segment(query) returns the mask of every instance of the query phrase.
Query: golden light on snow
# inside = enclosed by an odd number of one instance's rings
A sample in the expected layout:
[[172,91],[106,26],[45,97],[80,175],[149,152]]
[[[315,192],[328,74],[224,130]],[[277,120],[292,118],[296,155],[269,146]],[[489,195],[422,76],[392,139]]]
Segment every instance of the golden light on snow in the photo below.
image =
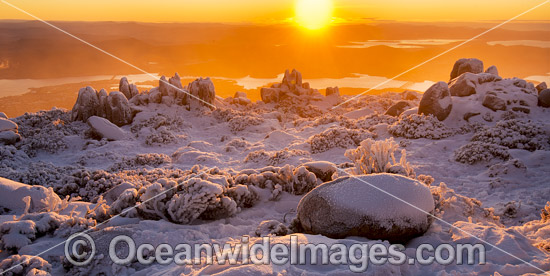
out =
[[295,20],[299,25],[311,30],[317,30],[327,26],[331,20],[333,8],[333,4],[331,0],[297,0],[295,10]]

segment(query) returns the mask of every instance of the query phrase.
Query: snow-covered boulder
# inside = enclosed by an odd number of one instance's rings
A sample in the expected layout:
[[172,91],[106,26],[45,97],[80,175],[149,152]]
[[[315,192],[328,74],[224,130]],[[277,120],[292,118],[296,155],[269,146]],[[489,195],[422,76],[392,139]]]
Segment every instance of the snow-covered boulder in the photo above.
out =
[[263,89],[262,87],[260,92],[262,101],[265,103],[277,102],[279,98],[279,91],[281,91],[277,88],[266,88],[264,87]]
[[432,222],[428,213],[434,210],[434,202],[429,188],[417,180],[394,174],[372,174],[355,177],[345,177],[320,185],[304,196],[298,205],[297,218],[305,232],[311,234],[319,234],[334,238],[344,238],[350,236],[360,236],[375,240],[379,239],[399,243],[403,243],[426,232]]
[[12,145],[20,141],[21,140],[21,136],[17,133],[12,131],[3,131],[1,132],[0,133],[0,145],[4,144],[5,145]]
[[126,77],[122,77],[119,83],[119,91],[123,93],[127,99],[130,99],[139,94],[139,90],[138,90],[136,85],[134,84],[130,84]]
[[93,116],[88,118],[87,122],[94,132],[101,137],[110,140],[122,140],[128,138],[125,132],[117,126],[106,119],[97,116]]
[[36,212],[45,210],[52,203],[60,203],[61,199],[54,193],[52,189],[48,189],[42,186],[32,186],[17,182],[4,178],[0,177],[0,207],[6,208],[17,214],[22,214],[26,208],[26,204],[24,200],[25,197],[29,196],[31,200],[30,201],[29,212]]
[[337,168],[335,164],[327,161],[315,161],[311,162],[307,162],[302,165],[303,166],[309,171],[315,174],[316,177],[324,182],[331,181],[333,177],[334,174],[337,173]]
[[339,88],[337,86],[335,87],[327,87],[326,90],[326,96],[337,95],[335,96],[340,96]]
[[129,103],[126,97],[122,93],[117,91],[112,91],[107,98],[107,105],[105,106],[106,118],[117,126],[121,126],[126,125],[131,123],[133,119],[133,113]]
[[550,89],[546,89],[541,91],[538,97],[538,104],[543,107],[550,107]]
[[237,91],[236,93],[235,91],[234,98],[247,98],[247,94],[245,92]]
[[547,89],[547,85],[546,82],[541,82],[543,83],[539,83],[536,87],[538,93],[542,92],[542,91]]
[[447,83],[443,82],[438,82],[429,88],[424,94],[420,102],[418,110],[418,114],[433,115],[439,120],[441,121],[445,120],[450,113],[452,109],[452,100]]
[[449,89],[452,96],[466,97],[477,93],[477,87],[482,84],[491,82],[499,81],[503,79],[497,75],[493,74],[485,73],[475,74],[469,73],[465,73],[456,78],[450,81],[449,85]]
[[10,120],[2,118],[0,118],[0,132],[6,131],[10,131],[17,132],[18,126],[16,123]]
[[77,100],[72,110],[72,119],[76,121],[86,121],[89,117],[97,115],[97,111],[99,108],[100,104],[97,91],[95,91],[92,87],[88,86],[79,90]]
[[499,76],[498,70],[496,66],[494,65],[490,66],[490,67],[486,69],[485,73],[488,73],[494,75]]
[[0,112],[0,118],[7,119],[9,119],[7,115],[3,112]]
[[451,80],[456,78],[465,73],[469,72],[474,74],[483,73],[484,66],[482,61],[478,59],[474,58],[464,58],[457,61],[456,61],[454,65],[450,76]]
[[408,101],[399,101],[390,107],[385,113],[385,115],[394,116],[392,117],[397,117],[406,110],[412,107],[411,106]]
[[206,106],[205,102],[211,105],[215,104],[214,103],[215,97],[215,88],[213,82],[208,78],[202,79],[204,78],[199,78],[189,84],[188,89],[190,94],[194,96],[194,97],[189,96],[188,101],[189,105],[193,108],[197,108],[201,106]]

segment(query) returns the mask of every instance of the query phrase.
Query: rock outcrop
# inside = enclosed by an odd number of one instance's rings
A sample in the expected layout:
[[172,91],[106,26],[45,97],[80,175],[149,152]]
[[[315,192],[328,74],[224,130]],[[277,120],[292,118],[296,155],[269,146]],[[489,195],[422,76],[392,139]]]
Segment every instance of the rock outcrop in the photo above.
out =
[[326,95],[327,97],[333,95],[340,96],[339,88],[337,86],[335,87],[327,87],[326,90]]
[[309,83],[303,83],[302,77],[301,73],[294,69],[293,68],[292,72],[286,71],[283,79],[281,83],[277,83],[273,85],[269,88],[261,88],[261,97],[263,102],[266,103],[277,102],[286,98],[289,98],[302,96],[322,97],[318,90],[310,88]]
[[[433,212],[434,202],[429,188],[425,185],[416,180],[399,175],[383,173],[353,177],[344,177],[320,185],[304,196],[299,203],[297,211],[297,220],[306,234],[319,234],[333,238],[343,238],[351,236],[359,236],[374,240],[387,240],[393,243],[404,243],[415,237],[422,235],[429,227],[431,223],[429,213]],[[402,201],[409,202],[420,209],[412,208]],[[401,201],[389,195],[393,195],[401,199]]]
[[550,89],[546,89],[541,91],[538,97],[538,105],[546,108],[550,107]]
[[443,82],[438,82],[430,87],[424,94],[421,100],[419,105],[418,114],[432,115],[436,117],[438,120],[442,121],[446,119],[450,113],[452,109],[452,100],[447,83]]
[[97,116],[105,118],[118,126],[122,126],[131,123],[133,119],[133,113],[128,100],[122,92],[116,91],[109,93],[109,96],[104,89],[99,92],[88,86],[79,90],[79,94],[76,102],[72,110],[72,119],[78,121],[82,121],[86,122],[91,116]]
[[538,93],[540,94],[541,91],[542,93],[542,91],[547,89],[547,85],[546,82],[541,82],[543,83],[539,83],[536,87]]
[[499,74],[498,70],[496,66],[493,65],[491,66],[490,67],[486,69],[485,73],[491,74],[494,75],[499,76]]
[[204,78],[199,78],[192,82],[188,86],[188,90],[190,94],[188,97],[188,103],[190,107],[195,109],[204,106],[211,107],[214,103],[215,97],[215,90],[213,82],[208,78],[202,79]]
[[474,58],[464,58],[457,61],[456,61],[454,65],[451,73],[450,78],[452,80],[467,72],[475,74],[482,73],[484,68],[483,63],[481,60]]

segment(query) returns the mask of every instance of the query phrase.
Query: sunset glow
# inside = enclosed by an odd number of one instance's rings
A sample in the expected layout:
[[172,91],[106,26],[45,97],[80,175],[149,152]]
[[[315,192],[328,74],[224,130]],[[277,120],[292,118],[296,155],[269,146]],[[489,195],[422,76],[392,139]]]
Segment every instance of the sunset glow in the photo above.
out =
[[333,5],[331,0],[298,0],[296,3],[296,22],[300,25],[308,29],[312,30],[316,30],[327,26],[330,22],[332,14]]

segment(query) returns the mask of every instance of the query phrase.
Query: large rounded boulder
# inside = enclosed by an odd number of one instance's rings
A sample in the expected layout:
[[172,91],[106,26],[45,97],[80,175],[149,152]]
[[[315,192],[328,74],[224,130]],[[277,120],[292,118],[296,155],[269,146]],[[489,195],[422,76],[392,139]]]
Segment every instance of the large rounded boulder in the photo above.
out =
[[438,82],[433,85],[424,93],[419,105],[418,114],[432,115],[436,117],[438,120],[442,121],[446,119],[450,113],[452,109],[452,100],[449,89],[448,84],[444,82]]
[[550,89],[546,89],[541,91],[538,97],[538,104],[543,107],[550,107]]
[[481,60],[474,58],[463,58],[456,61],[453,67],[450,77],[451,80],[454,79],[467,72],[475,74],[483,73],[484,67],[483,63]]
[[425,234],[432,221],[430,214],[434,208],[434,201],[429,188],[419,181],[399,175],[382,173],[352,177],[344,177],[323,184],[317,187],[303,197],[298,205],[297,218],[305,233],[322,235],[333,238],[344,238],[350,236],[359,236],[375,240],[387,240],[393,243],[404,243],[415,237]]

